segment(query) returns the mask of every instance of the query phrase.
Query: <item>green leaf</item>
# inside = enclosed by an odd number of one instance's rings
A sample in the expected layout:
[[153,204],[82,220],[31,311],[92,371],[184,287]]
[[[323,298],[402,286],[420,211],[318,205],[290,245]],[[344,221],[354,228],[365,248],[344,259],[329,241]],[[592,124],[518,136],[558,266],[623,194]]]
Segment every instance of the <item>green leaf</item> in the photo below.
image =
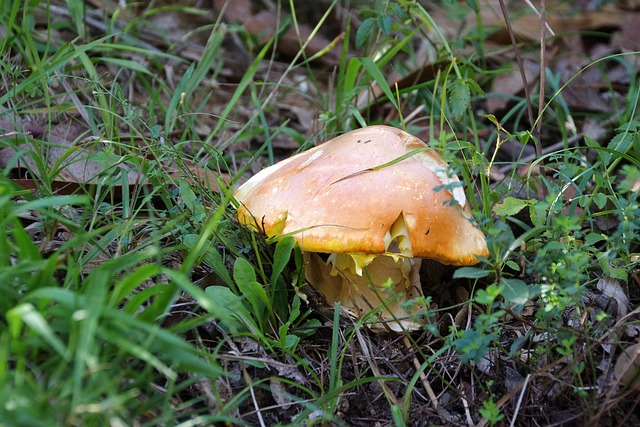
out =
[[510,268],[513,270],[518,271],[520,270],[520,266],[515,262],[512,260],[507,260],[505,264]]
[[255,271],[252,265],[248,261],[243,258],[237,258],[234,264],[233,272],[233,276],[235,283],[239,285],[247,283],[257,282],[257,279]]
[[593,196],[593,200],[596,205],[597,205],[599,209],[603,209],[606,205],[607,201],[607,196],[602,193],[598,193]]
[[114,285],[110,296],[109,305],[113,307],[117,306],[128,297],[135,294],[135,290],[140,287],[144,282],[160,273],[161,269],[157,264],[144,264],[139,268],[128,274]]
[[[219,278],[221,278],[228,286],[232,287],[232,280],[228,270],[224,263],[222,256],[216,248],[212,247],[206,251],[204,258],[206,264],[212,268]],[[197,236],[194,235],[195,237],[194,241],[197,241]],[[189,236],[185,236],[185,239]]]
[[293,248],[295,244],[295,240],[292,236],[288,235],[280,239],[276,245],[273,264],[272,271],[271,281],[272,285],[276,283],[277,279],[280,275],[286,266],[290,259]]
[[84,2],[80,0],[67,0],[67,9],[69,12],[75,25],[78,36],[84,37]]
[[532,209],[530,211],[530,217],[532,222],[535,226],[539,227],[544,225],[546,221],[548,210],[548,204],[539,202],[534,204]]
[[399,110],[396,100],[391,89],[388,84],[386,79],[383,75],[379,67],[372,59],[368,58],[362,58],[361,61],[362,65],[382,90],[385,95],[392,104],[396,110]]
[[497,337],[494,333],[486,334],[475,329],[468,329],[463,331],[462,336],[453,342],[454,349],[459,353],[461,361],[465,363],[473,360],[477,362],[489,351],[490,345]]
[[485,114],[482,116],[486,118],[498,128],[502,128],[499,121],[494,114]]
[[64,359],[68,359],[66,352],[66,346],[57,336],[47,321],[42,315],[31,303],[25,303],[17,306],[8,311],[6,315],[9,328],[14,338],[19,338],[19,334],[22,328],[22,324],[29,326],[32,330],[40,336]]
[[457,80],[451,87],[449,94],[449,102],[454,118],[459,119],[463,116],[470,104],[470,91],[469,87],[466,82],[462,80]]
[[520,199],[513,197],[506,197],[501,204],[494,205],[493,211],[496,215],[503,216],[512,216],[518,213],[523,209],[528,206],[534,204],[535,200],[531,199]]
[[466,278],[475,279],[487,277],[490,273],[489,271],[474,267],[461,267],[456,270],[453,275],[454,279],[462,278]]
[[391,30],[391,20],[390,16],[385,14],[386,15],[380,15],[377,20],[377,23],[382,33],[386,36],[388,36]]
[[214,316],[219,320],[221,325],[232,333],[242,332],[248,330],[247,325],[251,325],[257,330],[255,323],[252,319],[251,315],[244,305],[242,297],[235,294],[228,288],[223,286],[210,286],[205,289],[205,293],[211,297],[216,303],[216,310]]
[[628,279],[628,274],[626,269],[617,267],[611,265],[607,256],[603,253],[598,258],[598,262],[603,272],[606,276],[626,282]]
[[477,82],[476,80],[471,78],[466,78],[465,81],[470,89],[472,93],[479,95],[485,95],[485,93],[481,87]]
[[634,133],[625,132],[616,135],[613,137],[608,146],[611,149],[621,153],[626,153],[629,149],[634,141],[637,142],[638,134]]
[[589,135],[584,135],[584,140],[586,144],[588,147],[597,149],[600,148],[600,143],[596,140],[595,139],[588,136]]
[[263,285],[258,282],[256,276],[253,266],[246,260],[242,258],[237,258],[234,264],[234,279],[239,289],[242,294],[250,304],[253,310],[255,316],[259,323],[263,321],[265,305],[271,312],[271,305]]
[[251,282],[239,287],[241,292],[250,303],[256,318],[261,321],[265,314],[265,306],[270,311],[271,305],[264,288],[259,282]]
[[512,303],[520,305],[525,304],[529,300],[530,296],[529,292],[529,288],[524,281],[518,279],[508,278],[502,278],[500,282],[504,287],[502,291],[502,294],[506,300]]
[[148,75],[154,75],[143,65],[137,61],[119,58],[107,57],[101,57],[96,59],[101,62],[115,65],[118,67],[130,69],[130,70]]
[[400,20],[404,20],[406,18],[406,14],[404,9],[399,5],[395,5],[393,6],[392,7],[392,11],[396,17],[400,19]]
[[345,74],[344,81],[344,88],[345,96],[354,89],[358,76],[361,66],[361,61],[356,57],[352,57],[349,61]]
[[600,233],[593,232],[588,234],[584,237],[584,242],[586,246],[592,246],[599,242],[606,239],[604,235]]
[[631,147],[633,142],[637,140],[637,136],[638,134],[626,132],[622,132],[615,135],[608,144],[607,148],[615,152],[606,151],[601,153],[601,159],[604,164],[608,166],[611,159],[612,155],[617,154],[613,152],[622,153],[626,153]]
[[374,17],[370,17],[363,20],[361,24],[357,31],[355,44],[356,48],[360,48],[364,44],[368,38],[373,28],[375,21]]
[[629,165],[623,165],[621,169],[622,169],[622,174],[624,178],[617,186],[618,191],[624,194],[634,191],[637,187],[640,182],[640,170],[636,167]]
[[186,207],[191,211],[193,215],[196,220],[200,220],[206,216],[206,211],[202,203],[198,198],[189,184],[186,180],[180,180],[180,195]]
[[485,305],[489,305],[493,303],[495,299],[495,297],[489,294],[486,290],[482,289],[480,289],[476,292],[474,300],[478,303]]

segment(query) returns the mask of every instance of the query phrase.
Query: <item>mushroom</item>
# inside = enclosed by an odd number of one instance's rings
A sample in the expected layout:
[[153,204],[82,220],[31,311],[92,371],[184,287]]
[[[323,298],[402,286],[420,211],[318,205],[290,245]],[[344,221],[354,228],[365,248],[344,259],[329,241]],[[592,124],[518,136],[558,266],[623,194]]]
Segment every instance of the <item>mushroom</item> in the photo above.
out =
[[415,330],[421,326],[414,316],[425,308],[418,298],[423,296],[419,273],[422,257],[453,265],[472,265],[488,253],[484,234],[474,223],[461,183],[438,154],[419,139],[397,128],[379,125],[351,131],[313,148],[284,160],[257,173],[237,189],[234,195],[239,204],[237,214],[240,221],[262,231],[270,237],[292,234],[304,255],[306,280],[325,297],[330,306],[337,302],[354,317],[359,318],[377,308],[377,322],[370,326],[377,330]]

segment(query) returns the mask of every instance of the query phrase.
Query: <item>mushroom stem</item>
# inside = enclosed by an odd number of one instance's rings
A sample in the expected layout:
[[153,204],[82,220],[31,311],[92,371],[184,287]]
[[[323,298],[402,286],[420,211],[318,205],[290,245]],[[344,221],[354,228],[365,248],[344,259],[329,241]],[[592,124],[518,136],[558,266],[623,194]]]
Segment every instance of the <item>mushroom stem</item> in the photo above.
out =
[[372,329],[399,331],[405,329],[414,330],[421,326],[411,317],[426,307],[418,301],[411,305],[405,304],[409,301],[423,296],[419,274],[421,258],[407,258],[394,254],[384,254],[372,257],[363,268],[359,268],[353,256],[358,254],[333,254],[325,261],[316,253],[304,252],[306,279],[320,292],[332,307],[337,301],[350,314],[356,318],[360,318],[369,311],[381,307],[377,315],[379,323],[370,325]]

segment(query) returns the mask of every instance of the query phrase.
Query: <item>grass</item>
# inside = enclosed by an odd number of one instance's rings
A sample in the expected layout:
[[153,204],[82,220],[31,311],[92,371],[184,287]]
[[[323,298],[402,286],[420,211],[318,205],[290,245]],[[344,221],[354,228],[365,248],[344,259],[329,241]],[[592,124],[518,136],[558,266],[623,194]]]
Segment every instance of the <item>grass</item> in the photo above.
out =
[[[640,248],[638,83],[631,62],[638,52],[616,53],[588,64],[574,78],[593,68],[606,75],[607,66],[618,64],[632,75],[624,93],[612,81],[604,88],[615,101],[611,112],[573,110],[565,96],[567,83],[549,67],[541,112],[528,124],[527,107],[537,107],[539,95],[513,96],[499,117],[480,113],[487,98],[502,96],[489,91],[491,79],[509,71],[509,65],[494,62],[480,12],[474,13],[478,31],[467,36],[474,53],[460,56],[464,43],[448,40],[430,12],[417,3],[381,2],[344,22],[345,35],[335,43],[339,56],[331,70],[316,65],[327,52],[277,51],[280,39],[260,44],[257,36],[209,11],[186,5],[115,6],[106,11],[77,1],[5,2],[0,7],[0,26],[6,33],[0,46],[0,222],[5,231],[0,237],[0,425],[327,425],[413,425],[419,422],[458,425],[597,423],[607,420],[637,422],[638,392],[611,373],[619,355],[637,340]],[[302,257],[292,238],[270,241],[236,223],[233,188],[250,174],[289,155],[361,125],[386,122],[425,136],[464,180],[473,211],[487,236],[491,255],[476,266],[444,271],[431,290],[430,325],[406,337],[371,334],[365,326],[326,308],[306,287]],[[389,85],[389,74],[406,75],[422,67],[420,48],[426,48],[436,71],[429,78]],[[278,4],[286,18],[279,34],[305,25],[300,4]],[[158,15],[192,25],[185,35],[157,32]],[[602,123],[606,137],[579,137],[573,126],[591,120]],[[341,2],[328,2],[313,32],[322,34]],[[229,54],[235,36],[250,48],[245,56]],[[533,145],[543,156],[526,158]],[[510,160],[502,155],[506,146],[516,154]]]

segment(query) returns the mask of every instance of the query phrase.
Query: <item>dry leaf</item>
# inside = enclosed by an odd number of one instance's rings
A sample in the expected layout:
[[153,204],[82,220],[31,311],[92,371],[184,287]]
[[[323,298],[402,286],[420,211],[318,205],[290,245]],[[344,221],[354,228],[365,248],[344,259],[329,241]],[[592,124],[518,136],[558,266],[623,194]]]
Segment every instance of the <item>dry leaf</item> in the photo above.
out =
[[[524,84],[518,64],[514,61],[511,62],[510,71],[498,75],[492,80],[491,93],[502,94],[511,96],[518,95],[524,95]],[[538,77],[540,70],[539,64],[532,60],[524,60],[524,66],[525,76],[530,87],[534,84],[537,84]],[[488,97],[486,101],[489,112],[495,113],[504,109],[510,101],[509,97]]]
[[[627,294],[621,286],[621,282],[619,280],[606,276],[602,276],[597,283],[597,287],[606,297],[614,299],[616,303],[617,313],[616,321],[619,321],[628,315],[629,309],[629,299]],[[625,332],[628,336],[632,337],[636,336],[638,332],[636,326],[632,324],[627,324]]]
[[[278,11],[274,9],[264,9],[253,14],[251,2],[247,0],[215,0],[214,5],[217,10],[224,11],[226,20],[239,21],[249,33],[259,38],[260,43],[264,44],[275,35],[283,20]],[[278,52],[293,58],[300,50],[303,44],[309,41],[304,50],[308,57],[315,55],[330,45],[331,41],[320,34],[315,34],[310,41],[313,30],[312,26],[302,23],[298,23],[297,27],[292,24],[278,40],[275,46]],[[337,65],[339,61],[339,55],[334,48],[317,59],[328,65]]]
[[640,389],[640,343],[631,346],[624,350],[619,356],[614,368],[614,373],[616,378],[622,385],[631,389]]
[[615,300],[617,304],[617,314],[618,318],[616,320],[623,318],[628,312],[629,304],[629,300],[625,292],[620,285],[619,280],[606,276],[602,276],[597,283],[597,288],[606,296]]
[[292,403],[291,393],[287,392],[286,388],[283,383],[276,378],[270,378],[270,387],[271,393],[276,403],[285,410],[289,409]]

